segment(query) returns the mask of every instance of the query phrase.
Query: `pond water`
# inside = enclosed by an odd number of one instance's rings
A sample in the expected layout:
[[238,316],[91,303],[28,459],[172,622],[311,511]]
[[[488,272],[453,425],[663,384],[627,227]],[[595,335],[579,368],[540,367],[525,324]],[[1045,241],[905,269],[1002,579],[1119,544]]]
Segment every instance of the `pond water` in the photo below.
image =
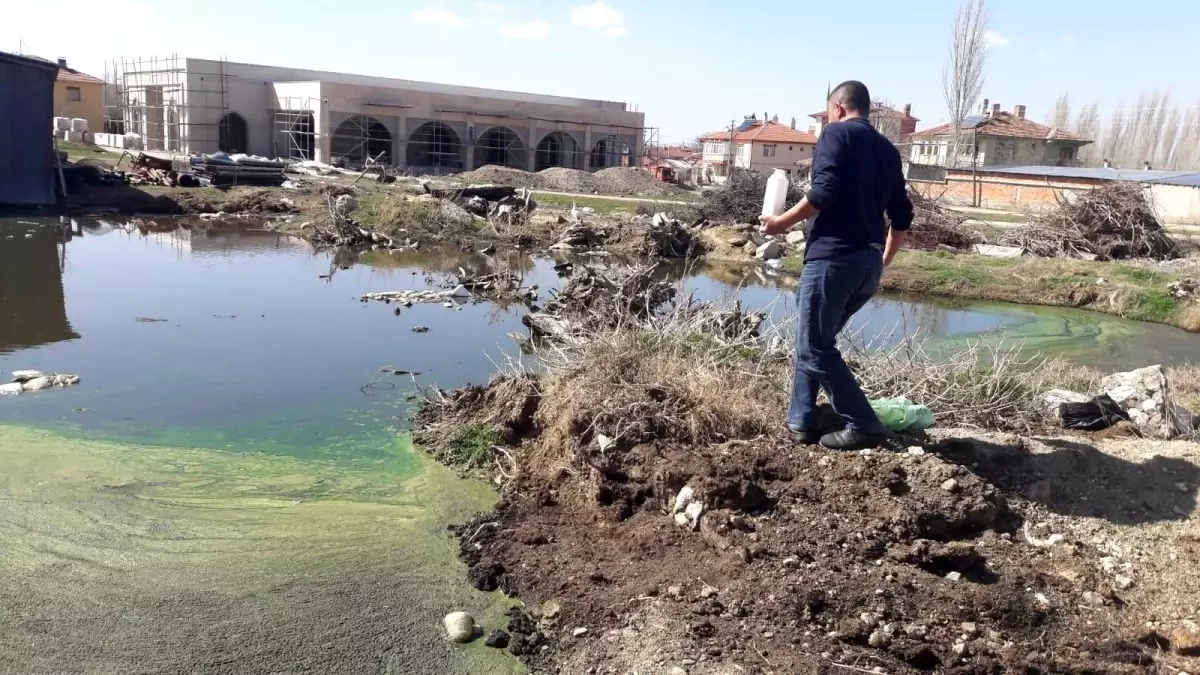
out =
[[[283,515],[291,505],[321,505],[288,542],[308,532],[325,550],[353,557],[367,579],[390,590],[399,606],[415,606],[400,645],[371,642],[395,672],[509,671],[517,666],[479,648],[450,650],[437,637],[439,612],[466,607],[499,623],[500,599],[466,590],[451,541],[439,528],[489,505],[487,486],[457,479],[399,441],[418,386],[452,387],[486,380],[500,362],[522,355],[508,333],[521,331],[522,307],[477,303],[449,309],[437,304],[405,308],[357,301],[366,292],[427,287],[433,278],[459,269],[485,270],[491,261],[480,254],[438,251],[331,256],[292,237],[263,231],[182,229],[146,235],[99,221],[0,221],[0,370],[33,369],[80,374],[77,387],[0,399],[1,459],[22,469],[9,477],[6,490],[78,515],[85,506],[107,515],[79,524],[67,517],[48,535],[59,547],[28,539],[19,514],[0,512],[0,542],[7,550],[37,551],[21,558],[27,570],[60,570],[48,577],[67,584],[84,574],[62,560],[99,559],[112,574],[94,582],[161,595],[164,617],[172,612],[165,589],[137,585],[157,570],[196,569],[176,582],[204,587],[224,562],[211,551],[181,550],[165,544],[147,549],[144,537],[128,542],[141,557],[115,565],[79,536],[79,528],[144,528],[167,540],[184,530],[201,540],[222,528],[207,506],[219,504],[228,540],[271,541],[292,531],[289,520],[261,520],[264,505]],[[855,319],[855,328],[891,341],[918,329],[948,344],[967,339],[1020,340],[1030,350],[1058,353],[1082,363],[1128,367],[1185,361],[1198,339],[1182,331],[1087,313],[989,304],[957,304],[879,297]],[[738,295],[748,308],[769,307],[777,319],[789,312],[794,281],[755,269],[699,265],[667,269],[701,300]],[[258,583],[278,583],[295,558],[324,570],[336,560],[281,544],[254,561],[263,576],[229,581],[228,595],[246,612],[226,621],[245,621],[264,612]],[[50,587],[33,587],[0,567],[0,588],[11,583],[26,595],[12,601],[40,607],[51,624],[63,614],[87,617],[93,603],[62,601]],[[559,283],[552,260],[513,255],[505,261],[545,292]],[[0,664],[22,630],[1,622]],[[379,522],[405,523],[389,530],[388,550],[378,550]],[[340,611],[333,600],[312,607],[315,617]],[[380,374],[384,366],[420,373],[411,377]],[[63,664],[31,655],[28,660],[53,669]],[[100,650],[94,662],[111,665],[117,657]],[[390,578],[369,563],[385,559]],[[147,611],[147,631],[163,616]],[[378,587],[365,584],[354,592],[378,594]],[[180,666],[164,656],[163,673]]]

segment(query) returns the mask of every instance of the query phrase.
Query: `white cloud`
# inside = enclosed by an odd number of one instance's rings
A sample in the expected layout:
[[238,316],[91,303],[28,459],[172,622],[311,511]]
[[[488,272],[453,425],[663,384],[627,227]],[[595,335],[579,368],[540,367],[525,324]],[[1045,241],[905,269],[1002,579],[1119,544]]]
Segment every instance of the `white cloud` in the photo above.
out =
[[524,40],[540,40],[546,38],[552,31],[552,26],[547,22],[540,20],[535,20],[530,22],[520,23],[506,23],[501,25],[498,32],[501,37]]
[[571,20],[574,25],[597,31],[611,38],[617,38],[626,35],[628,31],[624,23],[624,12],[611,7],[602,0],[598,0],[592,4],[578,6],[571,10]]
[[435,26],[444,29],[451,29],[459,27],[463,24],[463,19],[453,12],[439,8],[425,8],[414,11],[413,18],[419,23]]
[[1060,37],[1060,43],[1065,45],[1075,43],[1077,39],[1074,35],[1070,34],[1066,34]]
[[1010,43],[1010,39],[992,30],[989,30],[984,32],[984,38],[985,44],[989,47],[1002,47],[1007,45]]
[[489,12],[496,13],[502,13],[505,9],[504,5],[497,2],[481,1],[473,3],[477,9]]

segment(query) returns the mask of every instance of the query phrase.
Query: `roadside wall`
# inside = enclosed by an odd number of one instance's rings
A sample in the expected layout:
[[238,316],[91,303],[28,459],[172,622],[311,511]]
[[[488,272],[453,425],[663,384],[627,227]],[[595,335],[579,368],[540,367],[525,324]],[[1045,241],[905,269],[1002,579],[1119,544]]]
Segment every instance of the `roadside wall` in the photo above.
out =
[[[973,177],[971,171],[947,170],[945,181],[909,180],[912,187],[927,198],[945,200],[948,204],[1017,212],[1043,210],[1056,207],[1060,202],[1107,182],[1099,179],[1052,177],[980,171]],[[1152,184],[1146,184],[1147,197],[1154,206],[1160,220],[1167,224],[1200,225],[1200,187]]]

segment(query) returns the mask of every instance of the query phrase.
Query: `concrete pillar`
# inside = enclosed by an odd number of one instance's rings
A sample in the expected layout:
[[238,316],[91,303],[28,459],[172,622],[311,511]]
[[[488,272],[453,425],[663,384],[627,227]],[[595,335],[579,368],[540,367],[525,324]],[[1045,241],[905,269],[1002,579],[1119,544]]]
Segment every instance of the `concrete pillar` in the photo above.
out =
[[465,133],[466,135],[464,148],[463,167],[465,171],[470,171],[476,168],[474,164],[475,158],[475,151],[477,138],[475,121],[473,117],[468,116],[465,121]]
[[585,129],[583,137],[583,148],[582,169],[586,171],[591,171],[591,153],[593,142],[591,125],[588,125]]
[[396,133],[393,139],[393,158],[392,165],[395,167],[401,167],[405,166],[407,159],[406,148],[407,150],[407,118],[399,115],[396,119]]
[[536,120],[531,119],[529,122],[527,149],[527,170],[531,172],[536,171],[536,148],[539,140]]

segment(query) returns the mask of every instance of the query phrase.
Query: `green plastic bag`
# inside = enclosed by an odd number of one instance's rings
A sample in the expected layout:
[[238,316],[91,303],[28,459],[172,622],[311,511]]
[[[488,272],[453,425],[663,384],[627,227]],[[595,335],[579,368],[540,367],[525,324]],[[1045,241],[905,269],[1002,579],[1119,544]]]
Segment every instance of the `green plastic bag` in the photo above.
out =
[[922,405],[916,405],[911,401],[905,398],[891,398],[893,399],[873,400],[870,403],[876,415],[884,426],[889,430],[894,432],[917,431],[925,429],[934,424],[934,417],[930,409]]

